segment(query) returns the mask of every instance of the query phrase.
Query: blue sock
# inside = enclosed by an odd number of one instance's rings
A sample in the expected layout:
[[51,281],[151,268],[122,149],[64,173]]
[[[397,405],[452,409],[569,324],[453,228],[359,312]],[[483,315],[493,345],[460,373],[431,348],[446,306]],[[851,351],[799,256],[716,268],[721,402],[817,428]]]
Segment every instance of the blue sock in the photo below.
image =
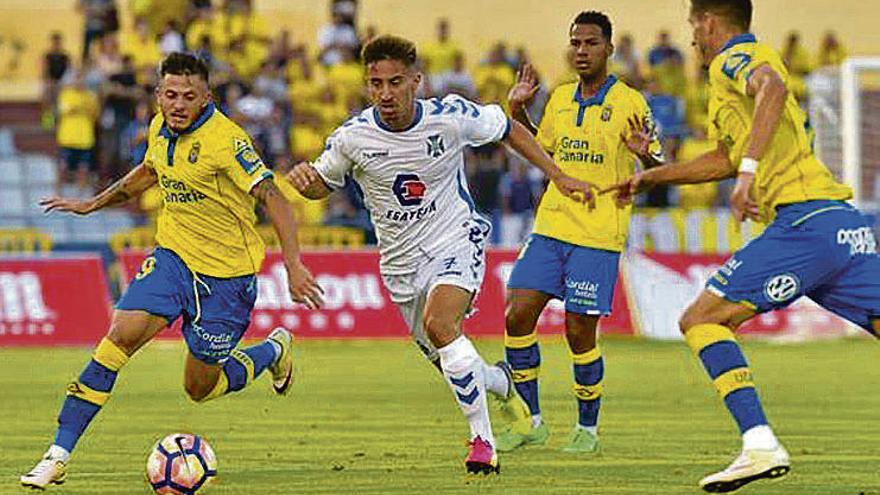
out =
[[733,417],[742,433],[756,426],[768,424],[767,420],[753,382],[751,373],[745,358],[731,331],[725,326],[714,324],[701,324],[688,329],[684,335],[688,344],[698,355],[730,413]]
[[519,337],[505,335],[505,350],[506,360],[513,370],[514,382],[517,391],[524,400],[533,416],[540,414],[538,391],[538,376],[541,362],[540,351],[536,333],[534,332],[528,335]]
[[224,365],[224,372],[228,380],[228,386],[226,392],[238,391],[244,388],[254,380],[274,362],[277,357],[276,347],[268,340],[247,348],[234,350]]
[[603,390],[602,380],[604,375],[604,360],[598,347],[580,354],[572,354],[574,378],[575,383],[573,388],[578,404],[578,424],[585,427],[596,427],[598,423],[598,418],[601,402],[601,397]]
[[58,428],[56,432],[54,443],[71,453],[92,420],[109,398],[120,368],[128,361],[128,356],[114,344],[105,338],[101,342],[95,350],[93,357],[79,376],[78,380],[68,384],[67,395],[58,417]]

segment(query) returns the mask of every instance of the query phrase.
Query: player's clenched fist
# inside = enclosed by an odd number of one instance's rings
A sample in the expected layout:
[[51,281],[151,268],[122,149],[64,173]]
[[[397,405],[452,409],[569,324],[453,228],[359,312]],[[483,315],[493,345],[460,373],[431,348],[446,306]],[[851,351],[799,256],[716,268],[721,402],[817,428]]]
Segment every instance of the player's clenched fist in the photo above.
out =
[[308,189],[311,185],[321,180],[319,175],[311,164],[307,162],[299,162],[287,173],[287,178],[301,194]]

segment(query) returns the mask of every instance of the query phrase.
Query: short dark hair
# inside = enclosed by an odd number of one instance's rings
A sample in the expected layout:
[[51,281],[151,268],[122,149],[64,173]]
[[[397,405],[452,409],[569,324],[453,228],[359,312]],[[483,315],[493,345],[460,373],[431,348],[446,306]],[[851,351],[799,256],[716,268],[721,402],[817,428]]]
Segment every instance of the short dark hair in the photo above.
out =
[[605,39],[611,41],[613,33],[611,21],[606,14],[596,11],[583,11],[576,16],[570,27],[570,33],[576,25],[583,25],[590,24],[599,26]]
[[168,74],[179,75],[197,75],[203,78],[204,82],[209,82],[209,68],[205,61],[193,54],[180,52],[172,52],[161,63],[159,72],[160,78]]
[[694,13],[703,13],[710,12],[725,17],[732,24],[746,31],[750,29],[753,9],[751,0],[691,0],[691,11]]
[[412,67],[416,62],[417,53],[415,45],[410,41],[403,38],[391,35],[383,35],[375,38],[367,43],[363,48],[361,55],[364,65],[383,60],[395,60],[404,63],[407,68]]

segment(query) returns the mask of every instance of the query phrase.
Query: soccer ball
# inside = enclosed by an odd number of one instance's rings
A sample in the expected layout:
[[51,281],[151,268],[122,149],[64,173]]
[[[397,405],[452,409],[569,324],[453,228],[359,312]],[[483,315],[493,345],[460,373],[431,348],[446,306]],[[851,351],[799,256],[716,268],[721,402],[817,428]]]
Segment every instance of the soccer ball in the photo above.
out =
[[156,444],[152,450],[147,460],[146,472],[148,481],[156,493],[162,495],[194,495],[200,492],[217,475],[217,460],[211,447],[204,439],[196,435],[179,433],[167,436]]

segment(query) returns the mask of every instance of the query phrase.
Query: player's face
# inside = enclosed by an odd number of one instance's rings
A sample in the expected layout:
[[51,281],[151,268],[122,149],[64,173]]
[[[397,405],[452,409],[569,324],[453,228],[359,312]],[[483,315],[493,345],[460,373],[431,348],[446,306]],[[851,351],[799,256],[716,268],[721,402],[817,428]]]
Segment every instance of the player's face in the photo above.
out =
[[369,64],[367,68],[367,87],[368,95],[371,101],[379,111],[381,120],[387,125],[395,129],[404,128],[410,124],[413,117],[415,95],[421,79],[421,74],[407,67],[403,62],[396,60],[382,60]]
[[207,82],[198,75],[183,75],[165,74],[156,90],[157,100],[163,116],[166,123],[171,130],[178,132],[185,130],[197,119],[209,101],[209,92]]
[[715,51],[711,45],[711,38],[712,24],[709,14],[692,11],[688,19],[692,27],[693,31],[693,37],[692,44],[697,51],[703,66],[708,66],[714,57]]
[[605,73],[608,58],[613,50],[612,44],[603,35],[601,28],[594,24],[577,24],[570,30],[570,58],[573,62],[575,70],[582,78],[591,79]]

